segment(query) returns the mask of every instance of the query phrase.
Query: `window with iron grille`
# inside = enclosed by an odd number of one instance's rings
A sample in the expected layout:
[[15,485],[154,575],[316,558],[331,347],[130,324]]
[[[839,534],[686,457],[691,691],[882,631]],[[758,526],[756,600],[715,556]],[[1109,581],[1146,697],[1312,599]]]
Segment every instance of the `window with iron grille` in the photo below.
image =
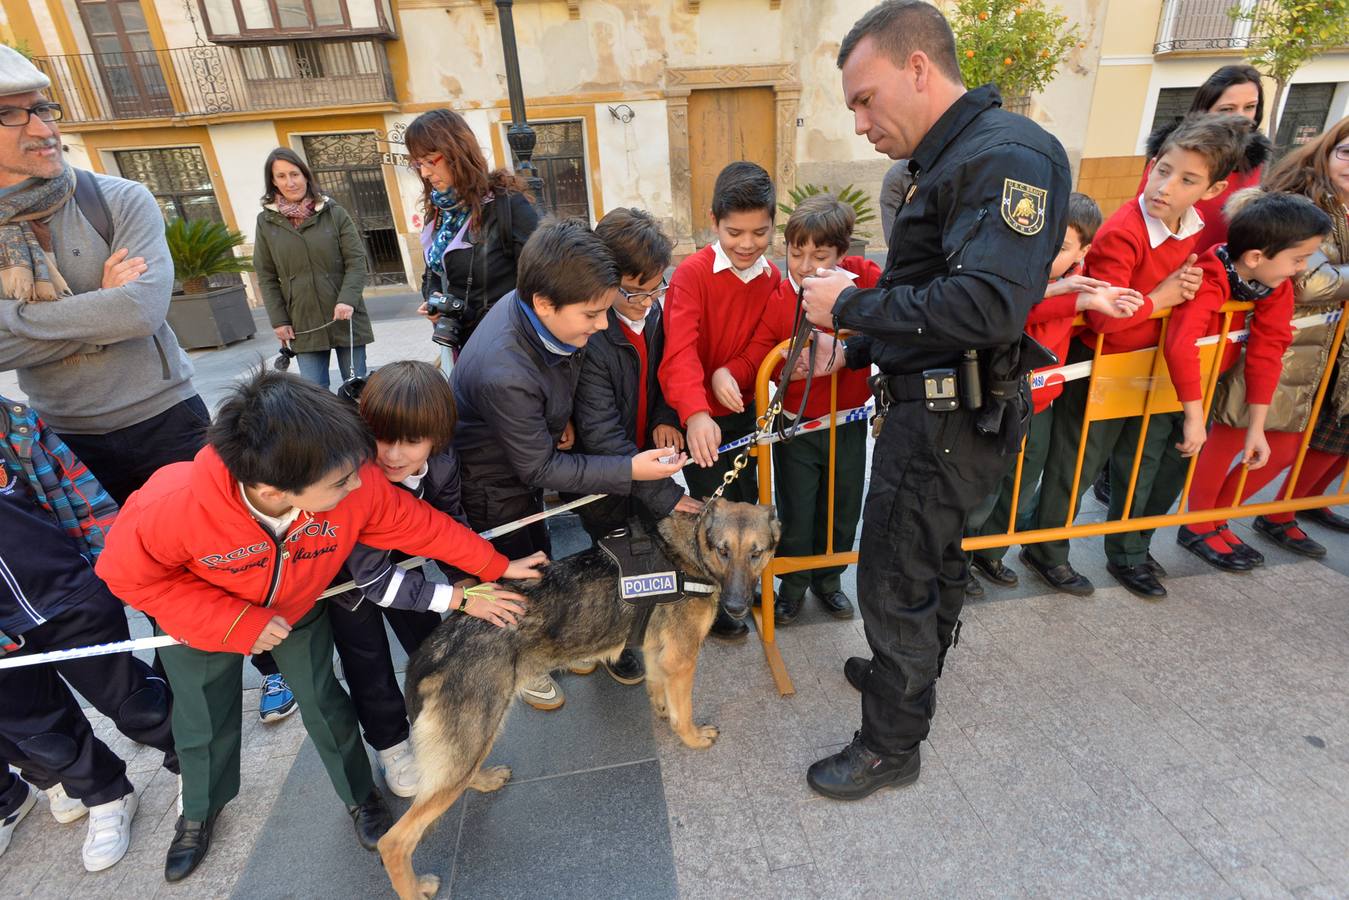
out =
[[1180,121],[1189,111],[1198,89],[1197,87],[1182,87],[1180,88],[1163,88],[1159,91],[1156,108],[1149,134],[1164,125],[1173,124]]
[[1277,154],[1281,155],[1316,138],[1325,130],[1337,83],[1305,83],[1290,85],[1279,122],[1278,132],[1275,141]]
[[143,183],[156,199],[166,219],[179,218],[194,220],[204,219],[224,223],[204,156],[199,147],[173,147],[115,151],[114,156],[117,167],[123,177]]
[[580,119],[550,122],[530,123],[538,138],[532,159],[543,182],[543,197],[536,198],[541,210],[558,217],[575,217],[590,221],[591,211],[586,163],[584,126]]

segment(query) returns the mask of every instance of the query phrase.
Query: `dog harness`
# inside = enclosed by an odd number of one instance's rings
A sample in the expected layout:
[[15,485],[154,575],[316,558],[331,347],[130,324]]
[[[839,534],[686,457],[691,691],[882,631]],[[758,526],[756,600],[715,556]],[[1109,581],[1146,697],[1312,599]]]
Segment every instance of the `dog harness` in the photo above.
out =
[[662,542],[649,533],[643,524],[635,519],[629,522],[629,527],[616,529],[598,541],[598,546],[619,569],[619,598],[637,611],[628,638],[627,647],[640,647],[656,605],[678,602],[689,593],[711,594],[715,589],[713,585],[689,580],[664,551]]

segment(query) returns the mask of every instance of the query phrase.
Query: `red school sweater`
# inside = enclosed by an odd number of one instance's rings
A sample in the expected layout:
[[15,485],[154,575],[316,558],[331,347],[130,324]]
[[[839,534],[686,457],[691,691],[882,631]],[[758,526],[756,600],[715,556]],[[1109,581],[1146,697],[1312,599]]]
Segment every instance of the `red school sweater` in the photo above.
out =
[[[782,278],[762,330],[746,354],[761,359],[780,342],[793,338],[799,306],[799,297],[789,278]],[[864,405],[871,399],[871,391],[867,382],[871,369],[859,370],[844,368],[838,373],[837,410],[844,410]],[[849,256],[839,261],[838,268],[857,275],[852,285],[862,289],[876,287],[882,271],[876,263],[860,256]],[[817,379],[812,382],[811,392],[802,418],[807,420],[828,416],[830,407],[830,392],[828,379]],[[784,398],[784,409],[795,414],[800,409],[805,380],[790,382]],[[832,330],[823,327],[822,332],[832,334]]]
[[[1057,356],[1062,366],[1066,360],[1073,331],[1073,323],[1077,316],[1076,305],[1078,293],[1072,293],[1044,298],[1033,306],[1026,323],[1025,332]],[[1033,412],[1038,414],[1050,406],[1063,391],[1063,380],[1047,381],[1042,387],[1032,390]]]
[[732,413],[715,400],[711,388],[711,378],[716,369],[726,366],[738,383],[747,409],[753,408],[754,377],[764,354],[752,359],[748,351],[764,319],[782,277],[770,261],[766,270],[746,284],[730,269],[713,274],[714,246],[708,245],[683,261],[673,274],[664,303],[666,346],[658,377],[666,399],[684,425],[697,412],[707,412],[715,418]]
[[1114,286],[1131,287],[1144,295],[1144,302],[1130,318],[1113,318],[1094,311],[1085,313],[1086,327],[1078,337],[1089,347],[1094,347],[1097,334],[1104,335],[1103,352],[1109,354],[1127,352],[1157,346],[1162,320],[1150,318],[1155,310],[1149,294],[1167,277],[1184,263],[1193,250],[1199,234],[1181,239],[1170,237],[1154,249],[1150,244],[1143,213],[1136,199],[1126,203],[1109,218],[1097,233],[1085,261],[1085,274]]
[[[1171,378],[1180,401],[1202,400],[1204,387],[1201,374],[1199,352],[1194,342],[1206,335],[1218,335],[1221,330],[1221,307],[1232,298],[1226,269],[1212,248],[1202,256],[1198,264],[1204,270],[1204,282],[1194,299],[1180,305],[1172,313],[1164,351]],[[1293,280],[1289,279],[1264,298],[1256,301],[1251,315],[1241,312],[1234,313],[1230,328],[1234,331],[1249,325],[1244,371],[1248,404],[1269,404],[1282,372],[1282,358],[1293,338],[1291,323],[1295,300]],[[1223,350],[1221,371],[1226,371],[1236,362],[1239,352],[1237,343],[1228,342]]]

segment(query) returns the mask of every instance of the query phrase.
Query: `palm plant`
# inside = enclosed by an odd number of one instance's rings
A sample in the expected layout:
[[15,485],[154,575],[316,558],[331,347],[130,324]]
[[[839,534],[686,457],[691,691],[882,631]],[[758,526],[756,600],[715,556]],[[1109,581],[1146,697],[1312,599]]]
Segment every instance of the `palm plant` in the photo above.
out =
[[[780,211],[789,217],[800,202],[810,196],[825,193],[832,193],[839,201],[852,207],[855,213],[855,227],[875,220],[875,212],[871,205],[870,197],[862,190],[851,184],[832,192],[823,187],[807,183],[789,189],[790,204],[782,201],[778,204]],[[778,226],[778,230],[785,230],[785,223]]]
[[235,255],[234,250],[246,241],[243,233],[232,231],[222,223],[209,220],[188,221],[177,217],[166,225],[166,238],[175,270],[175,277],[181,282],[184,294],[199,294],[208,291],[207,279],[215,275],[247,272],[252,270],[252,257]]

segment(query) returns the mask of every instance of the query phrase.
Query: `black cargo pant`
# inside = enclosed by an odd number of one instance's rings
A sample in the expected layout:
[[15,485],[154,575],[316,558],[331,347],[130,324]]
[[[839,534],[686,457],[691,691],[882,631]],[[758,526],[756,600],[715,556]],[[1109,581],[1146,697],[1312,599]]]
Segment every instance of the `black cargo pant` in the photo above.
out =
[[996,489],[1007,463],[995,440],[976,431],[975,414],[962,409],[944,413],[929,412],[919,400],[893,404],[874,447],[870,487],[865,504],[857,579],[860,609],[874,659],[862,693],[862,740],[874,752],[894,754],[912,751],[927,735],[935,704],[935,683],[945,654],[955,636],[969,568],[960,544],[967,515]]
[[[131,739],[165,752],[164,766],[177,773],[167,685],[145,664],[127,652],[0,671],[0,759],[19,767],[25,779],[44,790],[62,783],[68,795],[92,806],[114,801],[131,792],[124,762],[96,736],[66,681]],[[129,638],[124,606],[108,591],[102,589],[89,595],[84,601],[23,634],[25,644],[16,656],[125,640]],[[23,795],[10,791],[21,803]],[[5,784],[0,778],[0,795]]]

